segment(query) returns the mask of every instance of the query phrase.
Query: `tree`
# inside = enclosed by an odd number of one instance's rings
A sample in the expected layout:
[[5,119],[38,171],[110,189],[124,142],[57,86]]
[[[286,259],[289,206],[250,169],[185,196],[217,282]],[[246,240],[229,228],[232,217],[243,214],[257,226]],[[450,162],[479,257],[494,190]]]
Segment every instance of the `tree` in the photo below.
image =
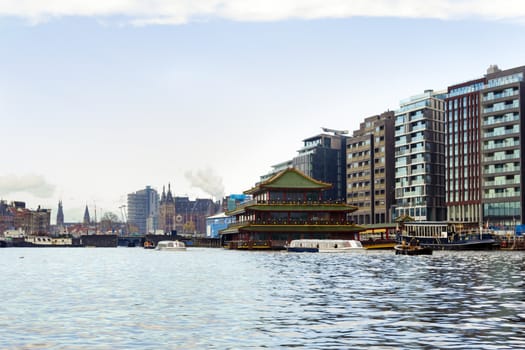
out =
[[117,215],[111,212],[105,212],[100,221],[100,223],[101,231],[106,232],[112,232],[119,227],[119,219]]

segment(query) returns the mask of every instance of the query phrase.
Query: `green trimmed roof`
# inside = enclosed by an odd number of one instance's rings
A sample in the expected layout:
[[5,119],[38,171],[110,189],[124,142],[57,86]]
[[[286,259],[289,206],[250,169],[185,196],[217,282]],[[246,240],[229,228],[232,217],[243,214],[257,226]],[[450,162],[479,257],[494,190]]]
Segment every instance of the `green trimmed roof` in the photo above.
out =
[[349,225],[316,225],[312,224],[298,225],[293,225],[287,224],[288,225],[271,224],[264,225],[254,224],[247,224],[245,225],[229,227],[220,231],[220,234],[230,234],[245,230],[255,232],[310,232],[314,233],[317,232],[321,233],[332,232],[360,232],[364,230],[364,228],[360,226],[348,224]]
[[295,168],[288,168],[284,170],[265,181],[260,183],[251,189],[243,192],[246,194],[254,194],[262,191],[266,189],[290,189],[297,190],[301,189],[308,190],[319,190],[331,188],[332,184],[313,179]]
[[227,212],[228,216],[240,214],[248,210],[259,211],[273,211],[277,212],[290,211],[313,212],[317,211],[324,212],[353,212],[359,209],[355,206],[348,205],[343,203],[339,204],[309,204],[303,203],[301,204],[258,204],[243,206],[241,206],[231,211]]
[[398,224],[394,223],[381,223],[379,224],[369,224],[361,225],[366,229],[373,229],[390,228],[396,228]]

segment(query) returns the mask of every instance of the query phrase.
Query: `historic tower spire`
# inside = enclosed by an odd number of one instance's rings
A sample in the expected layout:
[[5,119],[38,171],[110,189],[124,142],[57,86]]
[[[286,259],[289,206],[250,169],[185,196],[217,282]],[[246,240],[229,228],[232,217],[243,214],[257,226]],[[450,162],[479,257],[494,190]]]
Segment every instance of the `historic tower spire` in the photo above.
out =
[[166,194],[163,186],[163,192],[162,197],[163,199],[160,204],[159,211],[159,229],[161,229],[166,233],[171,234],[175,228],[174,224],[175,212],[175,203],[172,195],[171,188],[170,184],[168,184],[168,190]]
[[86,205],[84,214],[83,223],[85,225],[89,225],[91,223],[90,216],[88,208],[88,206]]
[[64,218],[62,202],[61,199],[58,204],[58,208],[56,220],[56,225],[59,227],[63,227],[64,225]]

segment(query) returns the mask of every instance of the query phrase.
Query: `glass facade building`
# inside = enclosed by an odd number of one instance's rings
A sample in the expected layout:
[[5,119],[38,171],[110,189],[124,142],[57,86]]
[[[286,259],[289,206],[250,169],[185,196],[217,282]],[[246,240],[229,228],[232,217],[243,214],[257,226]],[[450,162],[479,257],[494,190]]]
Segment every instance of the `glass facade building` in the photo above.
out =
[[346,176],[345,171],[346,141],[347,137],[343,135],[336,135],[320,134],[303,140],[304,146],[299,150],[297,155],[292,160],[292,166],[310,177],[314,179],[332,184],[332,188],[323,191],[323,199],[344,201],[346,198]]
[[128,194],[127,203],[128,222],[138,228],[140,234],[154,233],[158,226],[159,208],[159,195],[157,191],[149,186],[146,186],[146,188],[134,193]]
[[417,220],[441,221],[446,219],[445,196],[445,138],[444,105],[445,93],[428,90],[423,93],[400,102],[400,109],[395,112],[395,192],[396,201],[395,217],[407,215]]
[[486,84],[481,93],[481,125],[482,203],[483,221],[500,230],[510,230],[523,221],[524,213],[522,190],[523,178],[522,145],[521,141],[524,131],[521,125],[521,119],[524,114],[523,100],[525,67],[524,66],[503,71],[497,69],[486,74]]
[[445,116],[446,132],[446,185],[447,221],[479,223],[481,219],[481,163],[480,124],[481,102],[480,92],[484,87],[485,80],[483,78],[455,85],[449,87],[445,102],[446,110]]
[[485,77],[449,87],[446,102],[446,139],[447,145],[446,180],[448,220],[452,221],[473,222],[500,230],[513,230],[514,226],[522,222],[524,214],[522,194],[523,172],[523,165],[521,161],[523,131],[521,125],[521,118],[524,112],[522,103],[525,66],[502,71],[496,66],[490,66]]

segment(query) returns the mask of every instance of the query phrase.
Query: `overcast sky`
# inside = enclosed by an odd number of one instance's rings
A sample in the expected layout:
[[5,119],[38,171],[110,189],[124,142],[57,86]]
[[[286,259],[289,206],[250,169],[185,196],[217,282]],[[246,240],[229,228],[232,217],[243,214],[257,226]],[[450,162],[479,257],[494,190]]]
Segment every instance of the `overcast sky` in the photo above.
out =
[[160,191],[170,182],[174,195],[212,199],[251,188],[272,165],[293,157],[305,138],[319,134],[322,127],[356,130],[363,118],[398,108],[399,101],[428,89],[441,90],[453,84],[483,76],[489,64],[497,64],[503,69],[525,65],[525,6],[521,0],[510,1],[330,0],[221,1],[137,0],[90,1],[78,0],[0,0],[0,144],[2,148],[0,166],[0,199],[26,201],[29,208],[51,208],[54,223],[58,201],[63,200],[66,222],[80,222],[86,204],[100,215],[107,210],[120,215],[119,206],[126,204],[127,194],[150,185]]

